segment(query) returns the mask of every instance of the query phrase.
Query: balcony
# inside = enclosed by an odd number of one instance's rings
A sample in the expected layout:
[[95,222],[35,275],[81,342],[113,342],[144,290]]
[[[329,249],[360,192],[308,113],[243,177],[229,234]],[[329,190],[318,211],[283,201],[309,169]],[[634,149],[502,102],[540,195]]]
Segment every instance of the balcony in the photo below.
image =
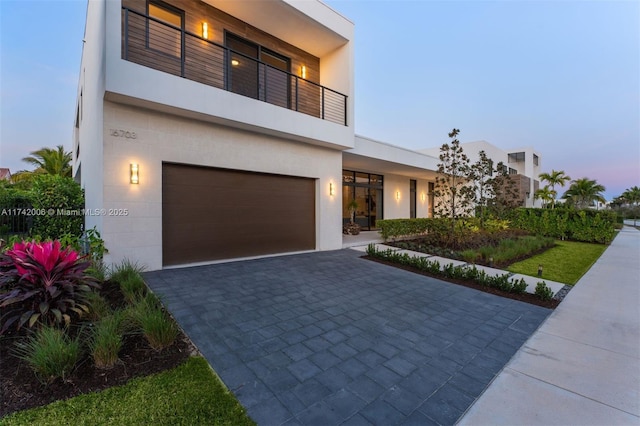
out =
[[338,92],[231,49],[184,30],[128,8],[122,8],[122,58],[128,61],[214,87],[346,126],[347,122],[347,96]]

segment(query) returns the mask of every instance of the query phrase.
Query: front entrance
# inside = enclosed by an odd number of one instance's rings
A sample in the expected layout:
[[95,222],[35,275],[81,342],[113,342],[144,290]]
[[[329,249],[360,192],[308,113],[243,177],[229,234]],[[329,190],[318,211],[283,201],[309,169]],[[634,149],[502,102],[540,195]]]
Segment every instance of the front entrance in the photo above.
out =
[[354,200],[358,203],[355,213],[355,222],[364,230],[373,230],[377,229],[376,224],[377,220],[383,219],[383,176],[381,175],[343,170],[343,225],[349,223],[351,219],[351,212],[347,206]]

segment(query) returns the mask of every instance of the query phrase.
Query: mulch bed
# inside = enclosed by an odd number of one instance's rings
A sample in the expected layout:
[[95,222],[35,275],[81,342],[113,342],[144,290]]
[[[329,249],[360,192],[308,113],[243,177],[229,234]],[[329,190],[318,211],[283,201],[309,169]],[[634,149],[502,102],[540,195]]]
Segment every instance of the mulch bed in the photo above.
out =
[[483,286],[471,281],[457,280],[452,279],[441,276],[428,273],[406,265],[401,265],[366,255],[361,258],[406,270],[415,273],[430,277],[460,285],[503,297],[521,301],[527,303],[551,309],[555,309],[560,304],[561,300],[553,299],[548,301],[544,301],[532,294],[528,293],[518,294],[506,292],[492,287]]
[[[124,384],[132,378],[145,376],[173,368],[183,363],[196,350],[186,336],[180,331],[175,343],[171,346],[159,351],[152,349],[142,334],[125,335],[123,347],[119,355],[120,361],[112,368],[107,370],[96,368],[89,354],[85,354],[70,377],[63,381],[59,379],[48,385],[42,384],[25,362],[15,357],[12,343],[26,335],[26,331],[19,332],[9,332],[0,339],[0,417],[16,411],[42,406],[58,400],[63,400],[82,394],[97,391]],[[103,285],[101,292],[113,307],[122,306],[124,301],[117,285],[108,282]]]

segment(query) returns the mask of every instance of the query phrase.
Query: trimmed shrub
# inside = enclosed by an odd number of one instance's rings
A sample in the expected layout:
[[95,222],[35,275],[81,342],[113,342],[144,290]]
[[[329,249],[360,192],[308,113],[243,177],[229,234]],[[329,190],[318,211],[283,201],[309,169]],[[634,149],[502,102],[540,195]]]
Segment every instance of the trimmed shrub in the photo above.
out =
[[[367,248],[367,254],[372,257],[384,260],[390,262],[412,267],[420,271],[428,273],[435,276],[440,276],[456,280],[472,281],[480,285],[499,289],[506,292],[520,294],[525,292],[527,287],[526,282],[522,279],[518,280],[510,279],[510,274],[507,273],[495,276],[490,276],[485,273],[474,266],[455,266],[450,262],[441,267],[440,262],[430,260],[424,257],[411,256],[407,253],[400,253],[390,249],[378,250],[375,244],[369,244]],[[547,293],[539,293],[536,287],[536,294],[542,298]],[[553,292],[549,289],[552,297]]]
[[84,216],[80,213],[84,206],[84,197],[82,189],[72,178],[55,175],[42,174],[35,178],[32,189],[33,195],[33,208],[37,210],[43,210],[49,213],[35,216],[34,221],[33,233],[37,234],[46,239],[57,239],[68,233],[78,238],[82,235],[83,230]]
[[543,281],[537,283],[535,291],[535,294],[543,300],[551,300],[554,294],[552,289],[546,285],[547,284]]
[[520,208],[513,213],[512,226],[535,234],[552,237],[558,239],[568,239],[577,241],[601,243],[606,244],[610,243],[615,235],[616,212],[611,211],[575,210],[566,208],[550,209]]

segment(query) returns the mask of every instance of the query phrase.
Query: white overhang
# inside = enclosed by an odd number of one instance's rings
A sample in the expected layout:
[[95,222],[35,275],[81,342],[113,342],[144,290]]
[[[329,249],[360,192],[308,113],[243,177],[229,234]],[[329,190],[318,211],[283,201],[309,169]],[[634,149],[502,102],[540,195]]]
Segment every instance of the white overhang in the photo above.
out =
[[420,179],[432,180],[436,175],[437,165],[439,160],[435,157],[397,146],[356,135],[354,148],[343,151],[343,168],[375,173],[400,175]]
[[255,0],[249,1],[227,0],[203,0],[204,2],[272,35],[316,56],[321,57],[347,43],[353,37],[353,23],[320,1],[298,0]]

